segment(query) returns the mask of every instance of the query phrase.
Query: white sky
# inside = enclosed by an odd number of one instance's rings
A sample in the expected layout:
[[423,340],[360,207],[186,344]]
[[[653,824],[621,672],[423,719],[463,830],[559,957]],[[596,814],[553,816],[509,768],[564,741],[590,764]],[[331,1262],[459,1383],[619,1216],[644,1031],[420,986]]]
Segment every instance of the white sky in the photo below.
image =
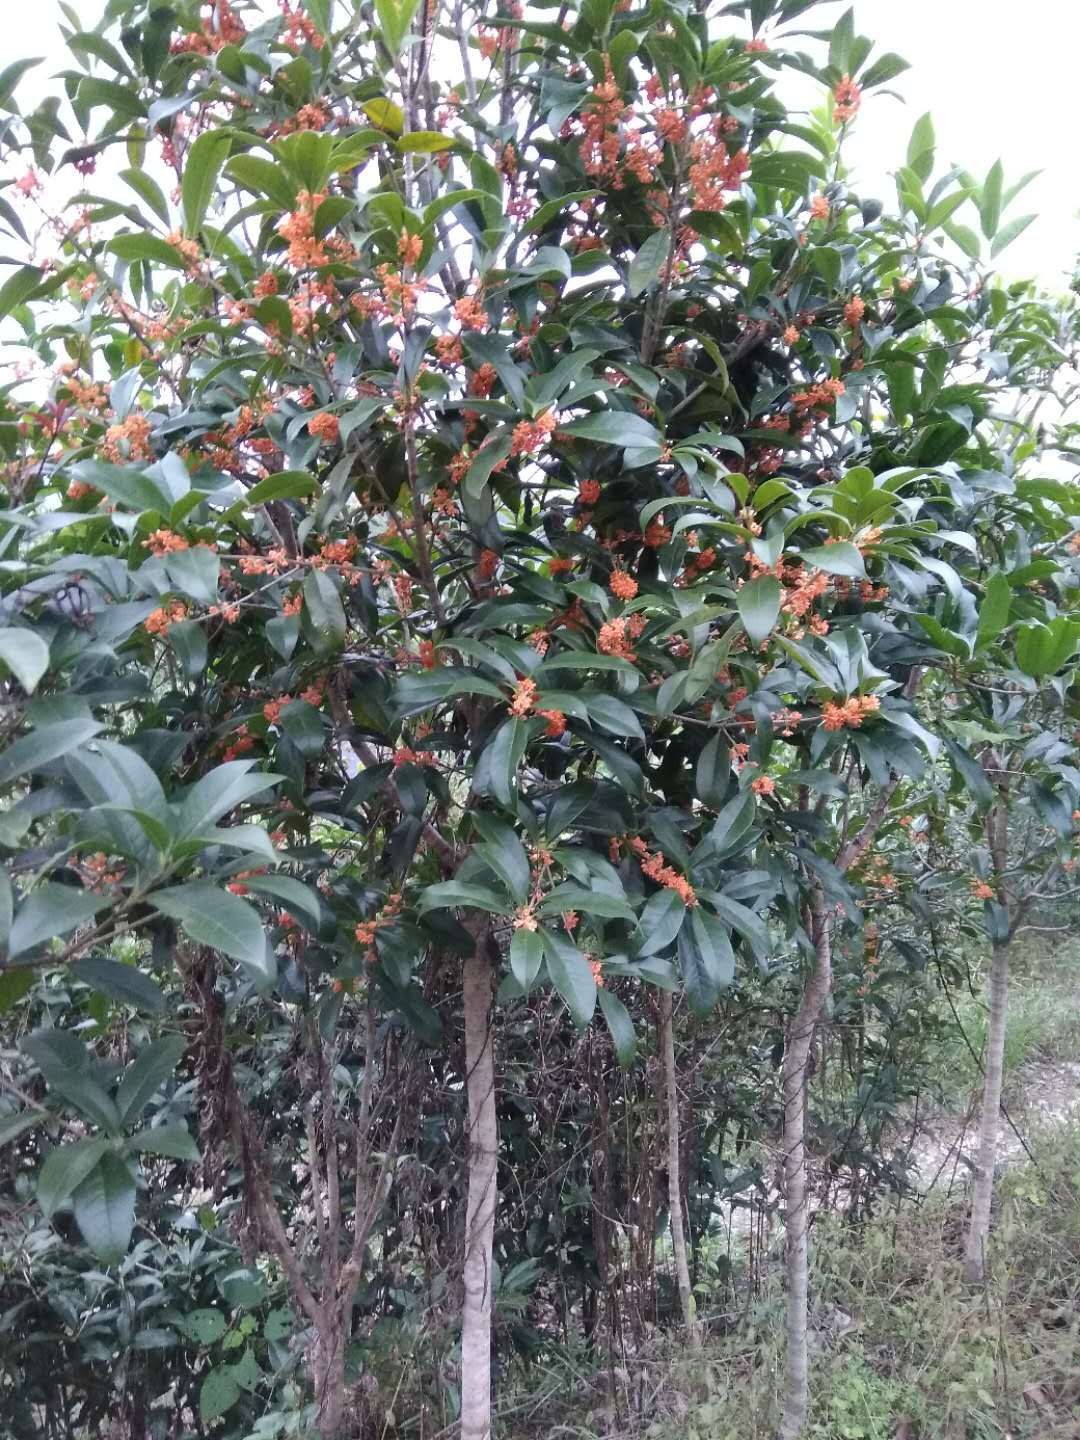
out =
[[[913,121],[929,109],[937,130],[939,168],[959,162],[981,179],[996,158],[1004,160],[1006,185],[1032,168],[1045,171],[1015,203],[1009,215],[1036,212],[1036,223],[1000,257],[1000,268],[1010,277],[1035,275],[1056,288],[1071,274],[1080,243],[1080,165],[1076,157],[1077,60],[1080,55],[1080,0],[925,0],[856,0],[856,28],[875,40],[875,55],[891,49],[910,61],[912,68],[892,83],[905,96],[905,103],[878,94],[866,98],[847,152],[864,192],[894,198],[889,171],[902,161]],[[68,62],[58,38],[58,0],[0,0],[4,29],[4,62],[32,55],[44,55],[47,62],[26,78],[25,89],[49,94],[49,77]],[[90,22],[101,13],[103,0],[71,0],[77,12]],[[844,9],[839,0],[810,21],[817,28]],[[972,225],[971,207],[964,207],[956,219]]]

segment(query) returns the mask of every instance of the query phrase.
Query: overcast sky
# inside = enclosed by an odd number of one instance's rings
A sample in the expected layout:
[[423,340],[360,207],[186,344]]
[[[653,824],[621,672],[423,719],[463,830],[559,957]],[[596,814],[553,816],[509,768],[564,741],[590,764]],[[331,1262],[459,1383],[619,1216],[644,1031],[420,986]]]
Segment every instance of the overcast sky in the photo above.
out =
[[[925,110],[932,112],[939,140],[938,154],[941,164],[961,163],[981,179],[996,158],[1003,159],[1007,183],[1038,167],[1044,171],[1008,214],[1037,213],[1035,224],[1000,257],[1001,268],[1010,276],[1036,275],[1056,287],[1071,273],[1080,242],[1080,170],[1076,146],[1077,61],[1080,56],[1080,0],[887,0],[856,0],[856,27],[876,41],[876,53],[892,49],[910,61],[912,68],[894,82],[905,103],[880,95],[867,97],[848,154],[862,193],[895,194],[888,173],[902,158],[912,123]],[[42,54],[48,62],[28,77],[38,94],[49,93],[49,76],[66,64],[66,53],[58,40],[58,0],[2,0],[6,61]],[[69,0],[77,12],[91,24],[103,10],[102,0]],[[822,17],[838,16],[844,7],[838,3],[822,9]]]

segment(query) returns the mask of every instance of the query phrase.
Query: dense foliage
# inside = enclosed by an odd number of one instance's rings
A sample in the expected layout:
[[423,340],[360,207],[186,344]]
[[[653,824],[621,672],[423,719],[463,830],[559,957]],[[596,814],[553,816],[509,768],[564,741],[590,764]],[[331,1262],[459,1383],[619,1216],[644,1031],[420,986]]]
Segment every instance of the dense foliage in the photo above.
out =
[[[488,1435],[490,1377],[578,1334],[608,1360],[678,1313],[694,1337],[731,1199],[772,1193],[759,1146],[780,1136],[789,1250],[789,1436],[805,1418],[807,1150],[857,1211],[904,1178],[883,1143],[889,1115],[918,1088],[934,985],[957,965],[947,937],[985,934],[997,955],[1044,904],[1070,894],[1077,766],[1075,489],[1044,465],[1075,348],[1074,305],[996,279],[988,264],[1032,217],[1005,218],[1024,182],[938,171],[929,117],[914,125],[894,207],[850,189],[841,144],[859,109],[905,68],[856,33],[851,13],[818,34],[814,0],[564,6],[175,3],[111,0],[93,32],[70,15],[63,91],[21,114],[18,62],[1,76],[7,243],[27,250],[0,288],[5,333],[29,359],[0,399],[3,701],[0,1007],[4,1008],[0,1392],[16,1435],[247,1436],[384,1433],[384,1425]],[[807,1080],[822,1019],[838,1027],[850,1086],[807,1121]],[[812,78],[826,99],[810,116],[788,109],[785,87]]]

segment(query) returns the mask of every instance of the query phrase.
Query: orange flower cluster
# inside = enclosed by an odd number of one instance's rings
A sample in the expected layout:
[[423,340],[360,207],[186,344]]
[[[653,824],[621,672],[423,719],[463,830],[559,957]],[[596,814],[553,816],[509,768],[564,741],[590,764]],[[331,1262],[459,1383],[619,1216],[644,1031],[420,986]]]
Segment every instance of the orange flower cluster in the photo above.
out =
[[691,147],[691,163],[689,171],[690,203],[693,210],[717,213],[725,208],[727,192],[737,192],[749,169],[750,159],[747,149],[741,149],[732,154],[724,143],[713,133],[696,138]]
[[150,445],[151,425],[148,418],[140,414],[132,414],[125,421],[108,427],[101,448],[103,458],[118,465],[128,461],[141,461],[152,459],[152,450]]
[[[356,926],[354,932],[358,944],[367,947],[373,946],[378,929],[392,924],[399,917],[403,904],[403,895],[399,892],[393,892],[388,897],[386,903],[371,920],[359,922]],[[376,958],[373,951],[365,957],[369,960]]]
[[522,421],[515,425],[511,439],[511,455],[534,454],[547,442],[556,425],[555,415],[549,410],[544,412],[533,421]]
[[298,196],[298,208],[282,219],[277,226],[278,232],[288,243],[287,262],[295,269],[315,268],[329,264],[330,258],[325,246],[315,235],[315,215],[319,207],[326,198],[325,192],[312,193],[307,191],[301,191]]
[[861,87],[853,81],[849,75],[844,75],[834,88],[833,94],[834,102],[833,119],[838,124],[843,124],[854,118],[858,111],[861,101]]
[[650,852],[644,840],[636,836],[630,842],[631,849],[638,858],[643,874],[665,888],[675,891],[690,909],[697,905],[696,893],[686,878],[671,866],[666,864],[662,852]]
[[399,573],[393,580],[396,602],[400,613],[405,616],[411,613],[413,606],[413,583],[411,577],[405,573]]
[[83,499],[93,494],[97,493],[89,483],[77,480],[72,480],[68,485],[66,493],[69,499],[76,501]]
[[556,576],[569,573],[574,569],[574,560],[569,557],[554,556],[548,562],[548,571],[551,576]]
[[192,53],[207,56],[217,52],[229,45],[240,45],[246,37],[246,28],[243,22],[233,11],[229,0],[210,0],[210,15],[201,21],[201,30],[189,33],[172,42],[169,53],[175,54]]
[[156,556],[160,557],[169,553],[186,550],[190,547],[185,538],[167,529],[162,528],[152,532],[142,544]]
[[481,294],[478,292],[472,295],[463,297],[454,303],[453,310],[454,316],[465,329],[478,331],[486,329],[488,324],[488,318],[483,306]]
[[649,523],[644,532],[642,539],[645,546],[654,549],[662,548],[671,538],[672,532],[670,527],[664,524],[661,517],[657,517]]
[[974,898],[981,900],[990,900],[994,898],[995,893],[991,885],[985,882],[974,880],[971,883],[971,892]]
[[830,215],[830,205],[827,197],[821,193],[817,193],[812,197],[810,209],[811,218],[817,220],[827,220]]
[[620,123],[628,111],[613,75],[610,60],[605,56],[605,79],[594,86],[582,116],[584,133],[580,146],[580,156],[585,173],[595,178],[604,178],[613,182],[617,181],[620,150]]
[[164,636],[172,624],[181,622],[187,618],[187,607],[185,603],[175,599],[167,605],[156,609],[144,620],[143,627],[148,634]]
[[578,490],[580,504],[591,506],[598,502],[601,492],[600,482],[595,479],[585,479],[578,482]]
[[395,768],[399,768],[406,764],[410,764],[434,766],[436,762],[434,755],[428,751],[416,750],[409,746],[401,745],[393,752],[392,761]]
[[601,963],[599,959],[592,956],[587,957],[591,975],[598,990],[604,987],[604,979],[602,973]]
[[854,330],[858,329],[865,313],[865,301],[859,296],[854,296],[844,307],[844,319],[847,326]]
[[537,696],[537,687],[536,682],[528,678],[522,678],[515,686],[510,706],[510,714],[520,718],[525,716],[533,709]]
[[864,719],[880,709],[880,699],[875,694],[858,697],[852,697],[841,705],[831,701],[825,703],[822,712],[823,728],[827,731],[837,731],[847,728],[855,729],[860,728]]
[[566,731],[566,718],[564,713],[557,709],[537,709],[536,714],[546,720],[545,736],[549,738],[558,738]]
[[247,576],[272,575],[289,568],[292,562],[283,547],[271,547],[266,556],[252,555],[242,555],[239,560],[239,566],[241,573]]
[[421,257],[423,249],[423,237],[418,234],[410,234],[407,228],[402,227],[397,246],[397,255],[403,265],[415,266]]
[[628,618],[618,618],[606,623],[600,627],[597,643],[597,652],[619,657],[632,662],[637,658],[632,646],[632,640],[638,637],[646,625],[645,618],[639,614]]
[[299,10],[291,10],[287,0],[279,0],[284,22],[279,38],[286,47],[294,51],[300,50],[306,42],[314,49],[321,50],[324,44],[324,38],[312,20]]
[[309,434],[317,438],[325,444],[330,445],[338,443],[340,435],[340,424],[337,416],[329,412],[324,411],[312,416],[308,422],[308,428]]
[[609,586],[611,593],[621,600],[628,601],[633,599],[638,593],[638,584],[625,570],[617,568],[612,573],[609,582]]
[[750,788],[755,795],[762,796],[767,796],[773,794],[776,788],[774,780],[769,776],[763,775],[752,780]]
[[108,391],[104,384],[88,382],[83,382],[72,374],[64,382],[75,405],[90,410],[100,410],[108,407]]
[[193,239],[184,237],[181,231],[173,230],[166,237],[166,242],[179,252],[185,262],[186,268],[190,271],[197,270],[201,258],[201,254],[198,243]]
[[805,390],[793,392],[792,401],[797,414],[812,411],[826,413],[839,397],[845,393],[845,386],[841,380],[830,378]]

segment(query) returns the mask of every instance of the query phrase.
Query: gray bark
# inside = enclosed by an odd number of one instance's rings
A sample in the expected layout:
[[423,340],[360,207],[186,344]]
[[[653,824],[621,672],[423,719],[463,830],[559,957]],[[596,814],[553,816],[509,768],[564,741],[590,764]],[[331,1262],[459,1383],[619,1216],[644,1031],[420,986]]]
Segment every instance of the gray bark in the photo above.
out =
[[696,1303],[692,1292],[682,1211],[682,1198],[679,1109],[672,1020],[672,1000],[670,992],[663,989],[660,993],[660,1042],[666,1106],[668,1187],[670,1221],[674,1262],[683,1320],[691,1342],[697,1343],[699,1329],[696,1317]]
[[489,936],[486,927],[476,933],[476,948],[463,965],[464,1012],[468,1113],[468,1177],[463,1274],[464,1289],[462,1333],[461,1440],[489,1440],[491,1429],[492,1254],[497,1191],[497,1124],[493,1051],[490,1018],[492,979]]

